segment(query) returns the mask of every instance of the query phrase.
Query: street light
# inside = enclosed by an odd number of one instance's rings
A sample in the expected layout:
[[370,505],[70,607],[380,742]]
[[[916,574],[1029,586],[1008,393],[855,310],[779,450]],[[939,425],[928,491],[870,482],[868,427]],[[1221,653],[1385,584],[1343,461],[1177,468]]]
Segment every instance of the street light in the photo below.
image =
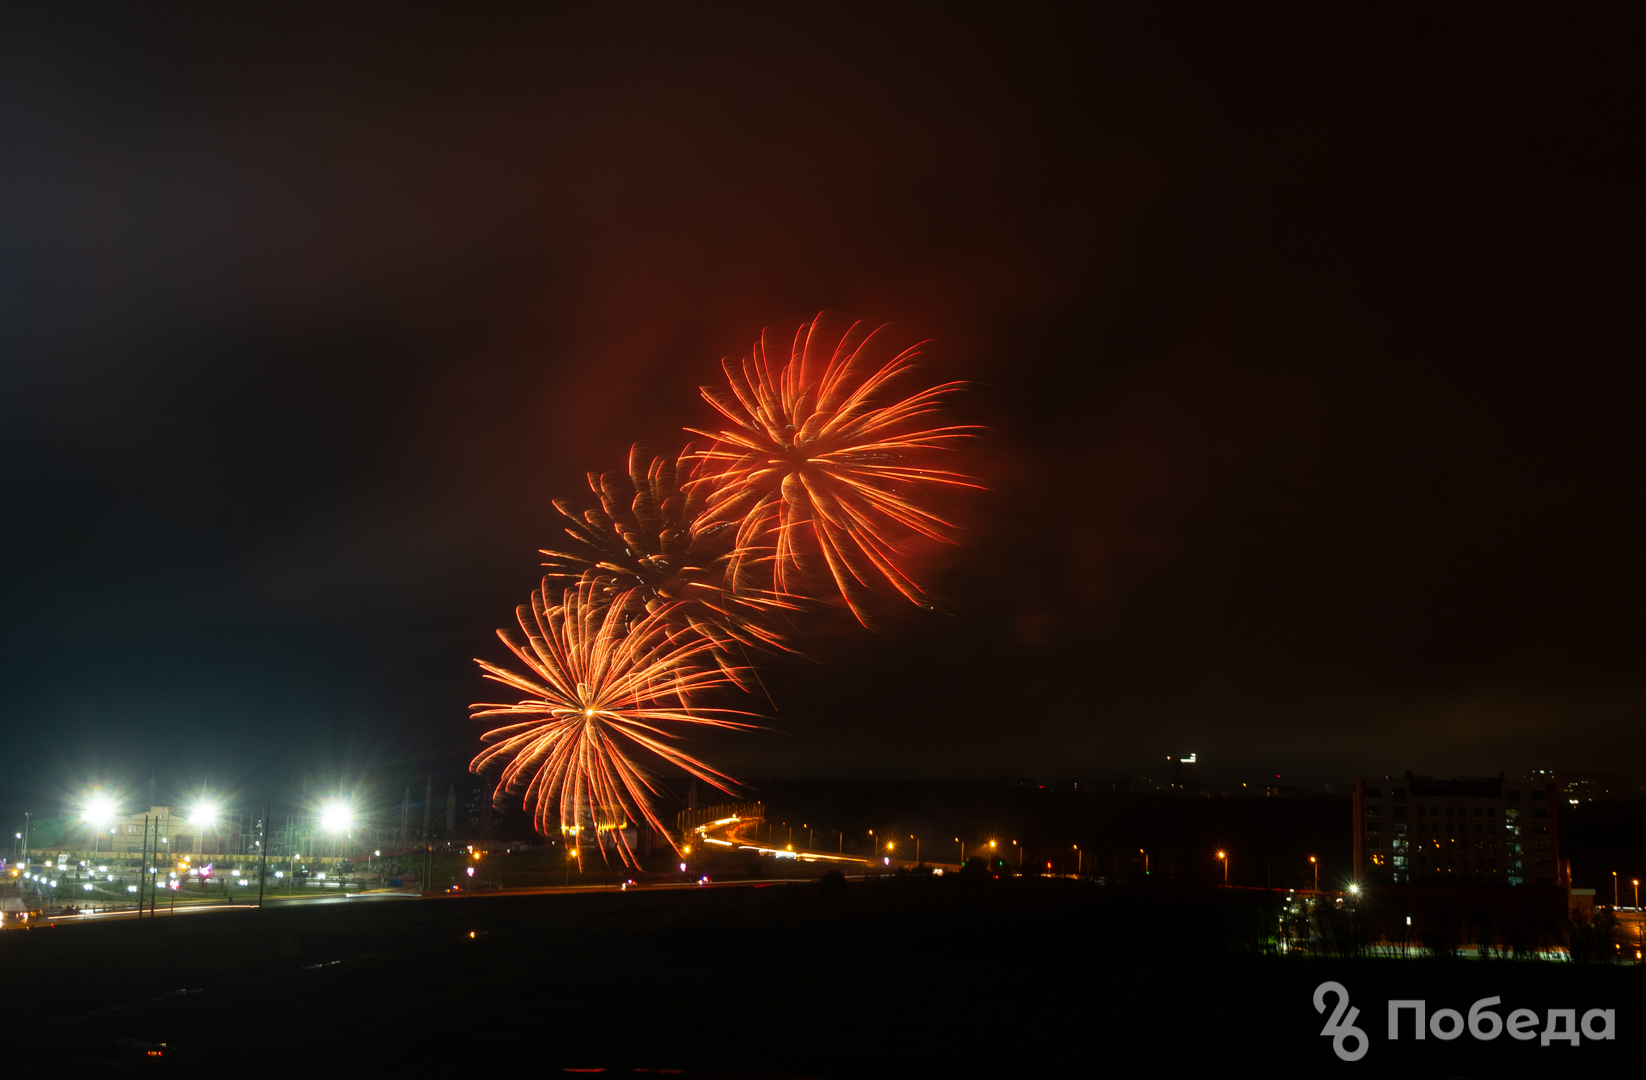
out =
[[1224,885],[1228,886],[1229,860],[1226,851],[1219,850],[1216,854],[1216,858],[1223,863],[1225,874]]
[[354,813],[352,808],[347,802],[336,800],[322,806],[320,816],[321,827],[325,832],[338,836],[345,836],[354,825]]
[[1083,875],[1083,854],[1077,844],[1073,846],[1077,853],[1077,877]]
[[1314,880],[1314,892],[1319,893],[1318,876],[1318,862],[1316,856],[1310,856],[1309,859],[1313,870]]
[[189,818],[190,823],[197,826],[195,840],[197,845],[196,853],[204,853],[204,840],[205,830],[215,823],[220,813],[220,808],[210,800],[204,798],[192,808]]
[[1632,883],[1634,890],[1634,907],[1636,911],[1640,911],[1640,906],[1638,892],[1640,883],[1638,879],[1633,879]]
[[1146,877],[1150,875],[1149,862],[1149,856],[1145,849],[1141,848],[1138,850],[1145,855],[1145,875]]
[[[101,794],[93,794],[87,801],[83,816],[85,822],[94,826],[94,859],[97,852],[102,828],[115,816],[115,808],[111,799]],[[17,837],[21,839],[20,832]]]

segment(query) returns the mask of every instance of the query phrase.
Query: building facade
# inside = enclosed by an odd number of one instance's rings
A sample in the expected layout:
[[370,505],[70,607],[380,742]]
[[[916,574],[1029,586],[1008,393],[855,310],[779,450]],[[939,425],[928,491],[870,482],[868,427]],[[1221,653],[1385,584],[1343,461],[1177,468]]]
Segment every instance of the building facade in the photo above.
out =
[[1407,772],[1401,777],[1357,781],[1353,800],[1355,880],[1363,887],[1553,888],[1566,886],[1559,853],[1558,812],[1560,792],[1553,780],[1461,777],[1446,780]]
[[186,815],[168,806],[156,806],[142,812],[116,818],[110,823],[106,837],[108,850],[115,855],[140,855],[145,849],[145,828],[147,828],[147,850],[152,854],[176,856],[199,854],[241,854],[242,837],[238,819],[228,817],[204,828],[189,822]]

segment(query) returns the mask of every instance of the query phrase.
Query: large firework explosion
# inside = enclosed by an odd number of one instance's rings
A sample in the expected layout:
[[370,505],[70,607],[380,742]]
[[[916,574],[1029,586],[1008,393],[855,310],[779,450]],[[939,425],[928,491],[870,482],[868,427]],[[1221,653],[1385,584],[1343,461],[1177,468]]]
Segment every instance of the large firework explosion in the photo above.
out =
[[539,831],[550,832],[550,806],[558,807],[558,829],[573,836],[592,829],[603,854],[610,841],[625,862],[635,862],[622,830],[635,817],[668,836],[650,800],[658,793],[648,771],[630,755],[642,750],[716,787],[730,791],[731,779],[672,745],[681,727],[749,728],[745,713],[693,704],[702,693],[732,685],[733,678],[714,657],[714,642],[671,621],[664,610],[646,611],[633,594],[598,598],[588,584],[563,593],[559,606],[548,606],[546,585],[516,611],[523,639],[500,629],[499,638],[526,667],[523,673],[478,660],[487,678],[528,695],[514,703],[483,703],[472,706],[473,719],[508,721],[481,737],[492,744],[470,763],[477,774],[493,762],[506,760],[498,790],[522,793]]
[[790,647],[778,620],[835,595],[867,626],[866,601],[887,587],[923,608],[931,605],[906,564],[903,548],[911,536],[950,541],[955,528],[932,508],[933,494],[945,488],[979,486],[962,473],[931,467],[934,455],[955,449],[977,429],[939,423],[943,403],[961,384],[946,383],[910,394],[898,389],[912,372],[918,345],[887,357],[875,332],[854,324],[831,345],[818,318],[802,326],[781,369],[769,362],[764,336],[742,363],[723,361],[731,392],[705,387],[702,394],[729,425],[715,432],[687,429],[712,441],[673,460],[631,450],[627,471],[588,475],[600,507],[580,513],[556,499],[571,545],[546,551],[548,577],[517,614],[524,640],[505,630],[498,635],[526,668],[525,675],[478,660],[487,677],[530,695],[514,704],[475,704],[473,719],[508,721],[481,736],[489,746],[471,762],[471,772],[504,762],[496,793],[520,793],[541,832],[556,818],[562,832],[576,837],[592,829],[604,854],[609,841],[625,862],[635,862],[622,828],[637,817],[668,837],[651,799],[659,793],[649,772],[631,756],[639,750],[725,791],[737,782],[674,747],[673,740],[692,727],[749,728],[750,712],[701,706],[702,696],[748,687],[745,645],[776,651]]
[[898,540],[913,533],[936,540],[952,540],[953,525],[925,504],[934,486],[978,487],[959,472],[929,467],[928,458],[972,436],[975,426],[933,424],[945,399],[962,384],[950,382],[899,398],[892,387],[911,373],[917,345],[876,364],[871,357],[879,331],[863,333],[856,323],[832,346],[822,336],[820,318],[797,331],[787,363],[776,369],[769,359],[764,335],[742,362],[722,361],[732,392],[704,386],[701,394],[731,425],[714,432],[690,429],[715,441],[696,455],[707,466],[693,484],[708,488],[708,520],[738,522],[738,553],[771,549],[771,559],[731,558],[732,587],[749,588],[769,568],[777,594],[801,593],[826,568],[828,581],[865,625],[864,601],[881,585],[888,585],[917,605],[929,606],[925,593],[902,564]]

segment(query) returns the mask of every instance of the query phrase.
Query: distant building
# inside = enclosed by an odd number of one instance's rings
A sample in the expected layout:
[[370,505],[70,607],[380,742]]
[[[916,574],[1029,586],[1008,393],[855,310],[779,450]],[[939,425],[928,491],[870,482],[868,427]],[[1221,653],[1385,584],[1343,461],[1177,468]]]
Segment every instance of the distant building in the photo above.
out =
[[1137,794],[1154,790],[1154,785],[1149,777],[1138,774],[1133,774],[1117,771],[1111,784],[1111,793],[1118,796]]
[[1559,790],[1554,780],[1510,780],[1500,777],[1439,779],[1407,773],[1401,778],[1357,781],[1354,796],[1354,846],[1355,880],[1364,886],[1503,888],[1549,888],[1565,886],[1559,854],[1558,815]]
[[1192,791],[1199,787],[1197,775],[1197,754],[1192,753],[1182,757],[1175,757],[1168,755],[1167,759],[1170,767],[1170,789],[1176,791]]
[[[146,850],[193,852],[193,835],[185,837],[174,835],[175,829],[183,826],[184,818],[168,806],[156,806],[145,812],[115,818],[110,827],[111,841],[110,850],[119,854],[140,854]],[[176,846],[185,840],[189,847]],[[148,832],[145,845],[145,827]]]
[[1632,793],[1628,775],[1620,772],[1555,772],[1554,781],[1562,797],[1570,805],[1595,801],[1618,801],[1630,799]]
[[146,811],[116,818],[109,824],[107,849],[114,855],[140,855],[145,849],[145,826],[148,830],[147,849],[151,854],[158,852],[163,855],[214,854],[231,854],[240,852],[241,833],[238,821],[228,818],[219,820],[203,829],[188,822],[186,816],[167,806],[156,806]]

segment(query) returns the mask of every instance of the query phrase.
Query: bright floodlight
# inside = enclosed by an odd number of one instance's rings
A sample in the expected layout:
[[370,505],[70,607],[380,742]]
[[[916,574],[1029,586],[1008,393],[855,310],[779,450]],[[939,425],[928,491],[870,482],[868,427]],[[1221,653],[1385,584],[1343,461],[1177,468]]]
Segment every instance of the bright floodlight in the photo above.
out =
[[334,802],[326,805],[322,808],[320,817],[322,828],[328,833],[340,833],[345,832],[353,825],[353,814],[351,808],[344,802]]
[[192,808],[189,819],[192,824],[209,826],[215,822],[220,812],[217,805],[207,800],[202,800]]
[[90,824],[99,825],[107,822],[115,816],[115,809],[112,800],[102,795],[95,795],[87,800],[83,816],[85,821]]

